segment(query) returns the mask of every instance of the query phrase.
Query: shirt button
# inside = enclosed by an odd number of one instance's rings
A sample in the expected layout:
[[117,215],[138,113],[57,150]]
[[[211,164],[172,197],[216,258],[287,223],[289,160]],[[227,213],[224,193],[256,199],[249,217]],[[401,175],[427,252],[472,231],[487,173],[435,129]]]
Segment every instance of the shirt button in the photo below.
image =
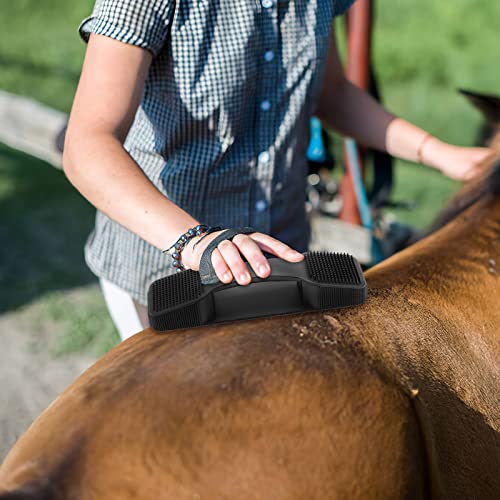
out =
[[273,0],[262,0],[262,6],[267,9],[273,6]]
[[262,152],[258,155],[258,162],[262,164],[266,164],[269,162],[270,158],[270,154],[266,151]]
[[270,109],[271,105],[270,101],[266,100],[265,100],[261,102],[261,109],[264,111],[266,111]]
[[281,182],[278,182],[276,185],[276,191],[281,191],[281,190],[283,186]]
[[265,209],[267,206],[267,204],[265,200],[258,200],[255,205],[256,210],[260,212],[261,211],[265,210]]
[[267,51],[266,51],[264,55],[265,60],[268,61],[268,62],[273,60],[274,56],[274,52],[271,50]]

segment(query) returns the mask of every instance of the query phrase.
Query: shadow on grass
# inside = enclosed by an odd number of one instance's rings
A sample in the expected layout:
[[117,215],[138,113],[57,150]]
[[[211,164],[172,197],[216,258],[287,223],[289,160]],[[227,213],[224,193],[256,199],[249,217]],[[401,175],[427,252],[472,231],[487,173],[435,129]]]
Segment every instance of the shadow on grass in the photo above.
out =
[[64,173],[37,159],[0,145],[0,314],[15,309],[48,292],[95,283],[96,279],[85,264],[83,256],[83,245],[93,225],[95,210],[73,187],[65,178]]

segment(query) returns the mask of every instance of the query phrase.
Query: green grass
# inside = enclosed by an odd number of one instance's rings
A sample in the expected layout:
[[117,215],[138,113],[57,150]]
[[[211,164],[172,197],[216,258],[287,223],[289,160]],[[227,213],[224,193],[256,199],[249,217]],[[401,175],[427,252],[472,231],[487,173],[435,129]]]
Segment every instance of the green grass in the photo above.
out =
[[[33,330],[40,321],[50,321],[60,333],[52,350],[58,354],[89,349],[94,353],[102,353],[118,340],[118,335],[107,313],[99,290],[95,285],[96,279],[85,265],[83,258],[83,244],[92,227],[95,211],[68,182],[62,172],[30,156],[0,145],[0,249],[0,314],[37,301],[37,314],[33,321]],[[75,297],[66,291],[77,288],[86,290]]]
[[[385,104],[391,111],[436,135],[443,140],[460,145],[475,145],[477,130],[482,117],[455,89],[462,88],[500,94],[500,69],[495,63],[498,47],[498,31],[495,20],[500,18],[500,2],[478,2],[474,0],[456,0],[452,2],[436,2],[432,0],[422,0],[417,3],[406,0],[380,0],[377,4],[377,22],[374,37],[373,54],[377,73],[380,79]],[[395,199],[414,199],[419,206],[413,212],[395,211],[400,219],[420,227],[426,227],[457,188],[458,184],[427,168],[397,161]]]
[[82,246],[92,226],[94,214],[94,209],[79,194],[67,180],[62,172],[39,160],[4,146],[0,146],[0,224],[1,240],[9,243],[0,245],[0,267],[3,285],[0,289],[0,311],[14,308],[49,290],[65,288],[92,282],[93,276],[82,261]]
[[[385,106],[391,111],[436,135],[443,140],[460,145],[475,145],[478,129],[482,117],[457,91],[458,87],[490,93],[500,94],[500,71],[494,63],[498,46],[496,26],[494,20],[500,17],[500,4],[493,2],[479,4],[473,0],[461,0],[454,2],[436,2],[432,0],[423,0],[417,4],[408,0],[379,0],[376,5],[376,22],[374,34],[373,56]],[[399,219],[420,228],[427,226],[458,187],[457,183],[428,168],[396,160],[396,184],[393,196],[395,200],[414,200],[417,204],[416,210],[393,210]]]
[[2,6],[2,28],[0,32],[0,88],[14,93],[31,96],[40,101],[64,111],[69,111],[78,80],[86,44],[80,41],[77,31],[80,20],[90,13],[93,2],[88,0],[69,1],[65,0],[16,0]]
[[75,290],[73,294],[60,291],[47,294],[39,308],[40,314],[33,324],[34,329],[41,320],[49,324],[57,325],[57,334],[49,346],[49,351],[54,357],[58,357],[73,353],[86,352],[98,356],[106,352],[119,342],[120,338],[108,313],[107,309],[100,292],[95,286]]
[[[83,262],[82,248],[86,237],[92,226],[94,211],[68,183],[62,173],[37,160],[4,147],[0,147],[0,237],[6,244],[0,245],[0,312],[16,308],[35,299],[41,301],[44,318],[61,326],[63,332],[52,352],[59,354],[86,348],[103,352],[118,339],[92,275]],[[373,53],[385,104],[393,112],[428,130],[444,140],[463,145],[473,145],[481,117],[455,90],[460,87],[500,94],[500,71],[497,64],[497,21],[500,17],[500,3],[457,0],[450,2],[395,0],[378,0]],[[63,111],[69,112],[86,48],[76,32],[80,21],[91,12],[94,0],[71,2],[65,0],[16,0],[3,7],[0,35],[0,89],[29,96]],[[395,211],[400,219],[420,227],[426,227],[458,185],[430,169],[397,161],[395,198],[414,200],[419,206],[413,211]],[[88,286],[89,290],[78,304],[65,290]]]

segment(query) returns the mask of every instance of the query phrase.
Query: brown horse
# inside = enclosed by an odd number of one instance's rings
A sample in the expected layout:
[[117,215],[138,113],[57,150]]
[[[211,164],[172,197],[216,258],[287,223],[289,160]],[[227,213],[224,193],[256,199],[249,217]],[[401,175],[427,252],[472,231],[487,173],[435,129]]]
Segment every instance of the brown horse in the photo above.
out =
[[466,186],[441,218],[433,234],[367,272],[369,299],[362,307],[273,317],[160,334],[148,329],[118,345],[83,374],[57,398],[18,441],[0,468],[0,499],[54,499],[59,500],[199,499],[476,498],[500,498],[500,146],[479,179]]

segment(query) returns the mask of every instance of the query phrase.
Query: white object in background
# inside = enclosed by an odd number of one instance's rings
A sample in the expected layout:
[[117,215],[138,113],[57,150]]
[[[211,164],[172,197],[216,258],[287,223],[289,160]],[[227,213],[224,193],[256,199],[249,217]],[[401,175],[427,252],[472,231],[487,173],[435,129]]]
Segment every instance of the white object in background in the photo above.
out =
[[311,235],[310,250],[348,253],[354,256],[363,264],[370,264],[372,259],[371,252],[371,247],[372,241],[371,232],[364,227],[351,224],[341,220],[328,217],[321,216],[316,213],[311,219]]
[[67,122],[68,117],[65,113],[51,108],[29,98],[13,94],[0,90],[0,141],[11,147],[23,151],[47,162],[60,169],[62,165],[62,155],[56,146],[55,140],[58,134]]
[[99,278],[100,284],[109,313],[120,335],[122,341],[143,330],[142,325],[133,301],[129,294],[119,287],[103,278]]

